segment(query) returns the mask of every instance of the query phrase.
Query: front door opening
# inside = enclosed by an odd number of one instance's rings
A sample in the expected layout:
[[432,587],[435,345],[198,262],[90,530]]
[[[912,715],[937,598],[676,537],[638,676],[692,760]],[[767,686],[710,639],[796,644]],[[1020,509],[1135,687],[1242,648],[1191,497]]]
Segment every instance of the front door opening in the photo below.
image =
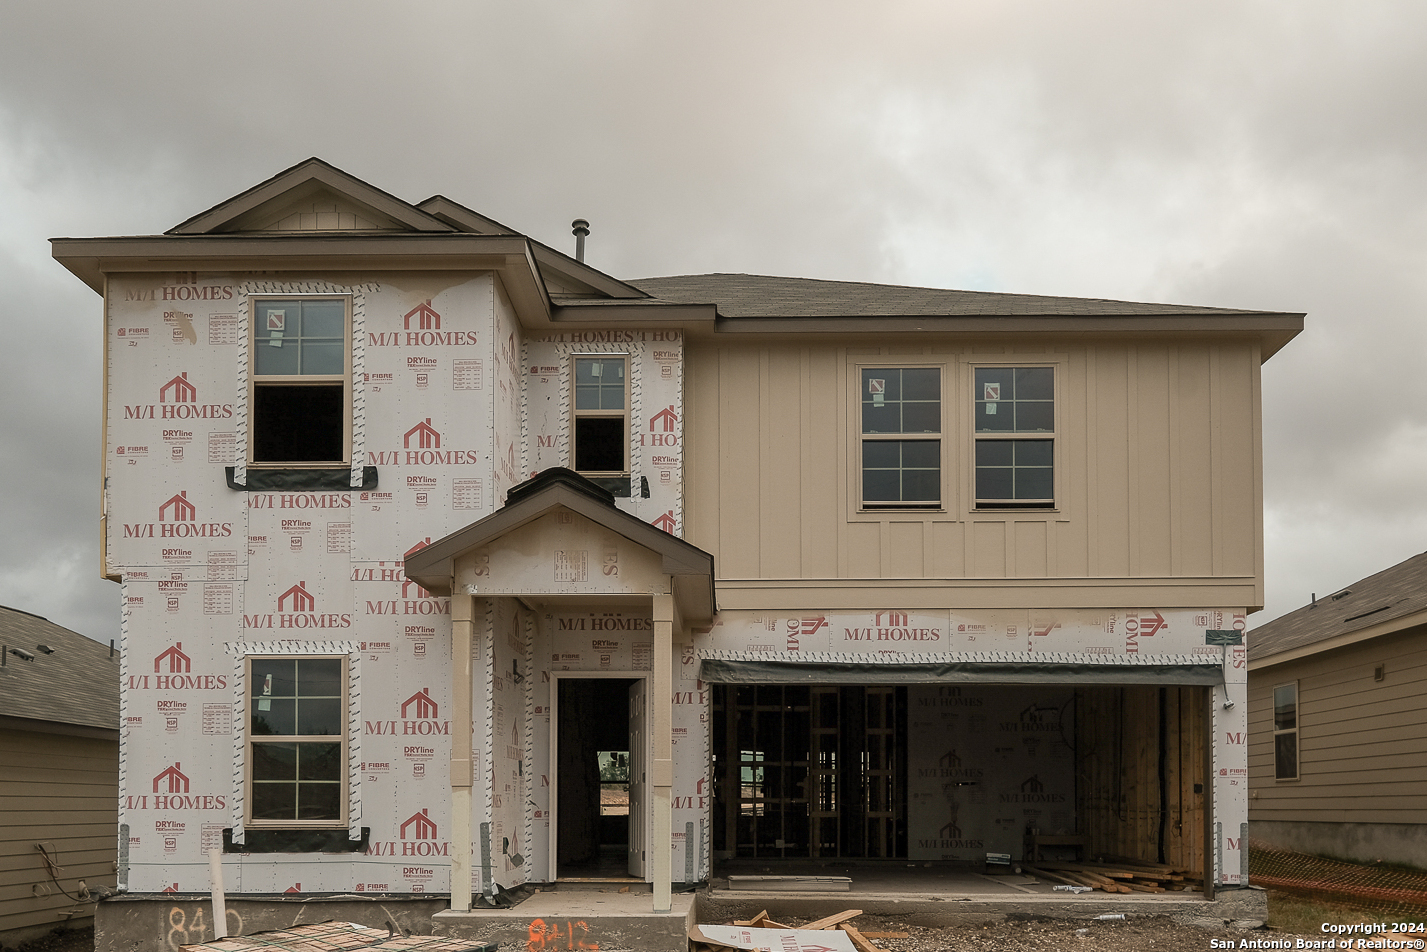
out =
[[558,741],[556,861],[558,879],[628,879],[635,871],[630,867],[631,821],[641,821],[641,811],[631,801],[631,785],[635,788],[636,801],[641,761],[637,743],[631,743],[635,726],[630,715],[630,693],[642,695],[642,681],[629,678],[559,678],[558,683]]

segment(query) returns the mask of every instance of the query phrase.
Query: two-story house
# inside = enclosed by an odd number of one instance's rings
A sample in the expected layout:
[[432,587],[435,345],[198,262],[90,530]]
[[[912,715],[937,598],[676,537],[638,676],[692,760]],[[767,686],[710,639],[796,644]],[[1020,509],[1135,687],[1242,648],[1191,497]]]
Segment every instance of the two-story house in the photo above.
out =
[[1211,887],[1239,883],[1246,807],[1244,617],[1263,603],[1260,365],[1302,329],[1302,315],[722,274],[620,281],[440,196],[412,205],[312,159],[157,236],[54,240],[54,256],[105,298],[103,573],[123,586],[122,882],[133,896],[206,893],[215,846],[229,895],[449,895],[453,910],[521,884],[605,877],[651,883],[653,909],[669,909],[672,885],[704,881],[728,864],[828,858],[973,863],[1042,841],[1201,869]]

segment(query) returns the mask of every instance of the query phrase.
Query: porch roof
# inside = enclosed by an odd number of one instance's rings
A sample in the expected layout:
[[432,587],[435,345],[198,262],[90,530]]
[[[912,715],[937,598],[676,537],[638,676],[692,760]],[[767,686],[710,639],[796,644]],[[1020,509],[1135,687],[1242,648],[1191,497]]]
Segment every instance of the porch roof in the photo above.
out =
[[662,572],[670,577],[672,592],[686,622],[699,623],[710,621],[715,613],[714,556],[614,506],[612,494],[567,468],[551,468],[510,489],[503,508],[408,555],[404,563],[405,575],[435,594],[451,595],[457,559],[526,525],[557,508],[569,510],[659,556]]

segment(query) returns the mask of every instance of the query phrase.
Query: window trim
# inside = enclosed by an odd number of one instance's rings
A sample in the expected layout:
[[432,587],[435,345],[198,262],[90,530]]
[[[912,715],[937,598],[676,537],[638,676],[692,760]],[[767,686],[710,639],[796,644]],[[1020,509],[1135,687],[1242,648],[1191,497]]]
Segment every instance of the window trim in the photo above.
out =
[[[247,419],[246,464],[249,469],[323,469],[350,468],[352,455],[353,357],[353,295],[340,293],[296,294],[266,294],[248,295],[248,312]],[[261,386],[329,386],[340,382],[343,389],[343,430],[341,438],[342,458],[335,460],[301,461],[259,461],[255,459],[255,444],[257,435],[256,406],[256,390]],[[314,301],[337,300],[344,304],[343,352],[343,372],[339,374],[262,375],[256,368],[259,343],[257,337],[257,310],[260,303],[276,301]]]
[[[245,655],[243,666],[243,690],[245,694],[244,745],[243,828],[257,830],[347,830],[349,825],[351,770],[350,730],[345,727],[349,722],[351,698],[351,656],[346,653],[336,654],[314,653],[276,654],[263,652]],[[254,744],[271,743],[332,742],[332,735],[264,735],[260,741],[252,732],[253,662],[270,660],[297,661],[306,659],[340,660],[342,701],[340,723],[345,726],[336,737],[340,738],[342,767],[339,796],[340,818],[316,820],[287,819],[279,820],[254,818],[253,813],[255,800],[253,773],[255,762]]]
[[[632,474],[632,411],[631,404],[634,355],[628,352],[608,351],[571,353],[569,358],[567,398],[569,402],[568,458],[570,470],[592,479],[627,478]],[[623,457],[623,469],[618,471],[604,470],[581,470],[576,467],[576,433],[578,420],[585,418],[621,419],[623,423],[623,438],[621,442]],[[623,408],[619,410],[591,410],[581,411],[577,409],[577,361],[618,358],[624,362],[624,391]]]
[[[1067,463],[1062,457],[1062,438],[1065,432],[1063,385],[1066,363],[1060,356],[1022,354],[997,357],[979,355],[963,358],[962,363],[965,367],[962,386],[966,388],[966,406],[963,414],[971,445],[965,477],[969,512],[975,514],[1014,513],[1058,513],[1064,506],[1063,472]],[[1054,428],[1049,432],[1034,431],[981,433],[976,430],[976,371],[982,369],[1016,369],[1021,368],[1049,368],[1053,373]],[[1049,502],[980,499],[976,494],[977,445],[981,442],[1009,442],[1043,440],[1051,442],[1052,498]]]
[[[946,396],[947,364],[943,361],[918,359],[902,360],[859,361],[853,364],[853,431],[855,443],[852,464],[855,470],[855,510],[858,515],[876,518],[891,518],[900,515],[943,513],[947,508],[947,425],[948,421]],[[863,427],[862,413],[863,403],[862,382],[864,372],[870,370],[923,370],[935,370],[938,375],[938,398],[940,427],[936,433],[865,433]],[[864,482],[865,474],[864,447],[867,442],[918,442],[938,442],[938,476],[939,500],[935,502],[891,503],[870,502],[865,498]]]
[[[1272,732],[1273,773],[1275,782],[1287,782],[1298,781],[1301,777],[1301,749],[1299,732],[1301,721],[1301,698],[1298,679],[1273,686],[1270,696],[1270,713]],[[1293,692],[1294,720],[1294,727],[1280,730],[1277,726],[1277,692],[1284,688],[1291,688]],[[1291,735],[1293,739],[1294,758],[1294,772],[1292,776],[1279,776],[1278,737]]]

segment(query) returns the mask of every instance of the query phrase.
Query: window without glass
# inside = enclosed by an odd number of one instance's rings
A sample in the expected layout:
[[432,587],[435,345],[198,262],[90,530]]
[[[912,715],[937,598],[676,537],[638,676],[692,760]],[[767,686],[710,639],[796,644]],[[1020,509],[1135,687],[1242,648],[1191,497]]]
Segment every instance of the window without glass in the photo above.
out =
[[350,444],[348,310],[347,298],[254,299],[253,314],[249,460],[256,465],[347,465]]
[[1276,780],[1295,780],[1299,778],[1298,767],[1297,682],[1275,687],[1273,696],[1274,706],[1274,759]]
[[941,373],[939,368],[861,368],[862,505],[864,509],[937,508],[941,506]]
[[253,657],[248,659],[249,743],[248,822],[255,826],[282,827],[345,827],[347,734],[346,657],[288,657]]
[[585,475],[618,476],[628,474],[628,405],[626,356],[590,356],[574,358],[573,468]]
[[975,495],[977,508],[1040,508],[1054,506],[1054,465],[1056,424],[1054,367],[980,367],[974,369]]

